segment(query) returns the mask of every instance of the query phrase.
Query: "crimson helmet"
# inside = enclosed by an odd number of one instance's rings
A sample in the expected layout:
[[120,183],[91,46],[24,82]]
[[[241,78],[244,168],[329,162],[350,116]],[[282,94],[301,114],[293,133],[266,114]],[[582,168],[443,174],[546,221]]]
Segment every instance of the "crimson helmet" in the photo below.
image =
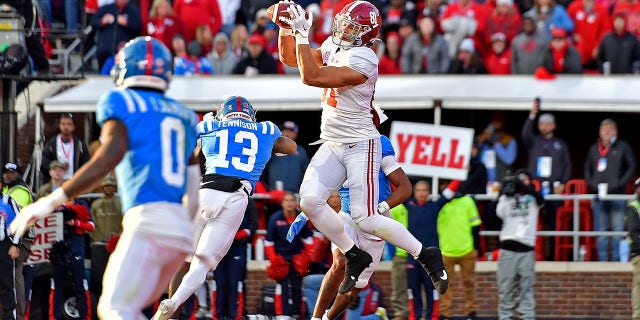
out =
[[382,21],[379,11],[376,7],[367,1],[355,1],[347,4],[339,13],[335,15],[332,30],[332,42],[343,49],[347,49],[352,47],[368,45],[375,39],[378,34]]

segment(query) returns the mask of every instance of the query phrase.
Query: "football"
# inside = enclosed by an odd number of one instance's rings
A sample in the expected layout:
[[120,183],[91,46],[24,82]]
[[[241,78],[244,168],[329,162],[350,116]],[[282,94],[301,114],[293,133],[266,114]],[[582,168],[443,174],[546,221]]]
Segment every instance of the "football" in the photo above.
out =
[[[271,20],[277,25],[282,28],[291,29],[291,26],[284,21],[284,19],[290,19],[291,16],[288,10],[287,10],[291,4],[295,4],[292,2],[287,3],[283,2],[279,2],[270,6],[267,10],[267,14]],[[305,11],[305,17],[307,18],[309,17],[309,13]]]

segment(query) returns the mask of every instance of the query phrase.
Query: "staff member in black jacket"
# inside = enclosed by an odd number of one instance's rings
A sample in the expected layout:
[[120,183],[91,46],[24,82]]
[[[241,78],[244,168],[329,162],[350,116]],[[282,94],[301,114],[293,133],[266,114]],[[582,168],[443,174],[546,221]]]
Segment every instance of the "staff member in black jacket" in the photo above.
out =
[[65,173],[63,179],[70,179],[75,171],[89,160],[89,151],[84,141],[74,135],[75,126],[72,114],[68,113],[64,113],[60,116],[59,123],[59,129],[60,133],[46,141],[42,153],[41,173],[43,178],[43,184],[50,180],[49,170],[51,161],[56,160],[65,164]]

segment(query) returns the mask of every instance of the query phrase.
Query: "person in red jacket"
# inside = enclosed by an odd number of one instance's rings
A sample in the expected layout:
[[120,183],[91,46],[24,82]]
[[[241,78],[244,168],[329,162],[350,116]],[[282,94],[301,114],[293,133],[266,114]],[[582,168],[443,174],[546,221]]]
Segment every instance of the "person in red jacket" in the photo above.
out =
[[507,41],[505,35],[501,33],[495,33],[491,38],[491,50],[484,62],[486,68],[489,74],[498,74],[502,75],[511,74],[511,52],[507,45]]
[[517,8],[513,3],[513,0],[497,0],[495,9],[490,12],[487,17],[483,34],[483,45],[480,49],[483,55],[491,54],[492,48],[492,38],[495,34],[500,33],[506,38],[506,43],[510,44],[514,37],[520,32],[522,24],[522,20]]
[[402,40],[400,36],[397,32],[389,32],[386,37],[385,44],[385,48],[384,53],[379,62],[379,74],[402,74],[401,67],[401,54]]
[[568,7],[567,11],[570,17],[575,22],[575,27],[573,37],[574,44],[581,56],[583,66],[590,69],[598,69],[594,59],[597,55],[597,48],[602,38],[607,32],[611,30],[611,22],[606,8],[597,3],[593,0],[574,0]]
[[183,37],[184,36],[187,43],[195,39],[196,33],[196,29],[203,24],[208,25],[212,34],[216,34],[221,30],[222,22],[221,12],[217,0],[176,0],[173,5],[174,13],[183,21],[184,31]]
[[154,0],[149,13],[148,20],[143,31],[144,34],[155,38],[161,41],[168,47],[172,47],[172,41],[175,36],[179,34],[183,34],[183,28],[182,21],[174,14],[171,4],[168,0]]

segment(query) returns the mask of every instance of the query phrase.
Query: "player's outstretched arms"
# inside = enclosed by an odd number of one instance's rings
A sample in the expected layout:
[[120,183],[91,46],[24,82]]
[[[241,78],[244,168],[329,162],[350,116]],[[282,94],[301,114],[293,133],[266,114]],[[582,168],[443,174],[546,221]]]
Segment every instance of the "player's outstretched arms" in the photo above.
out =
[[348,67],[344,67],[324,66],[320,67],[310,63],[300,62],[306,58],[302,58],[299,53],[299,59],[298,59],[300,71],[301,79],[304,84],[322,88],[338,88],[348,86],[353,86],[361,84],[367,80],[366,76]]
[[272,152],[278,154],[291,154],[296,152],[297,148],[297,143],[293,140],[284,136],[280,136],[275,142],[273,148],[272,147]]

